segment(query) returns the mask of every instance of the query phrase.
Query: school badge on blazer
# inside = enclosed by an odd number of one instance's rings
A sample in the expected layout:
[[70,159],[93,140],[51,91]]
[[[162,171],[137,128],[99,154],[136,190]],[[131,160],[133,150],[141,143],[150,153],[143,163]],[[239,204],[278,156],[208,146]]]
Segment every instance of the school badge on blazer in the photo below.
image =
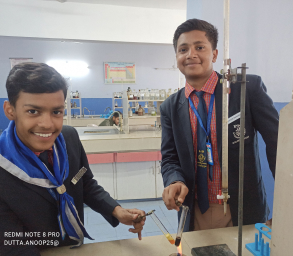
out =
[[203,153],[204,153],[204,150],[199,150],[198,159],[198,163],[196,164],[200,167],[206,168],[207,166],[207,164],[208,163],[204,162],[205,161],[205,157]]
[[72,178],[71,182],[75,185],[76,185],[76,184],[81,178],[83,176],[87,170],[85,167],[82,167],[76,175]]
[[[239,143],[240,139],[240,124],[237,124],[233,126],[235,128],[235,132],[234,130],[233,135],[237,140],[232,142],[232,144],[234,144]],[[248,139],[249,137],[250,136],[246,136],[246,137],[244,137],[244,139]],[[246,132],[246,129],[244,129],[244,136],[245,136]]]

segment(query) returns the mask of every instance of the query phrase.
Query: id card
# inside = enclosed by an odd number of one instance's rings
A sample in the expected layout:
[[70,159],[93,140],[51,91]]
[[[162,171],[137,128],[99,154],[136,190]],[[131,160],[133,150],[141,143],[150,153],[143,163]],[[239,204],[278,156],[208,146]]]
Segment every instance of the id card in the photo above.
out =
[[213,159],[212,150],[212,146],[210,142],[208,142],[206,143],[207,151],[207,161],[209,165],[213,165]]

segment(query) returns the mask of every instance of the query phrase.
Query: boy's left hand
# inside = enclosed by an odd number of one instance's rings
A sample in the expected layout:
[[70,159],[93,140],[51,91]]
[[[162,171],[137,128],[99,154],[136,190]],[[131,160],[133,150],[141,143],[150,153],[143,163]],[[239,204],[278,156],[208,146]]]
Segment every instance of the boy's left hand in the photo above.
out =
[[134,209],[125,209],[120,206],[116,206],[112,214],[115,217],[122,223],[126,225],[132,225],[135,227],[129,229],[129,232],[136,233],[138,233],[138,237],[140,241],[142,239],[141,232],[145,223],[145,216],[140,222],[136,223],[132,220],[135,220],[138,216],[139,215],[144,216],[145,214],[146,213],[142,210]]
[[270,226],[272,226],[272,217],[271,219],[266,221],[265,225]]

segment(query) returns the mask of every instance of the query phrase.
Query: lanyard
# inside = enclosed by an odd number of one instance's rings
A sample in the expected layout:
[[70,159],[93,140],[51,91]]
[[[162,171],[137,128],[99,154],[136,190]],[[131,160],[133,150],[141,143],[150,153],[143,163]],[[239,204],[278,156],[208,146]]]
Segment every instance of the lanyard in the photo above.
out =
[[210,128],[211,121],[213,108],[214,98],[215,97],[214,92],[211,96],[209,108],[208,114],[207,125],[207,130],[205,129],[201,119],[192,101],[190,97],[188,98],[189,100],[190,105],[194,113],[195,114],[200,125],[205,132],[207,136],[209,142]]

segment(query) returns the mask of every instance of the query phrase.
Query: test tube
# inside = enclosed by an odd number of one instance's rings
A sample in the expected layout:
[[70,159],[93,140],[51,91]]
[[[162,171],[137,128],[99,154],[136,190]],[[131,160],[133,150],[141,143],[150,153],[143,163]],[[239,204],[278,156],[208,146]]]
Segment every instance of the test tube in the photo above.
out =
[[177,232],[176,237],[175,245],[178,247],[180,245],[181,241],[182,233],[184,228],[187,215],[189,208],[188,206],[182,205],[182,211],[179,223]]
[[156,215],[155,213],[152,213],[151,217],[162,232],[171,244],[174,245],[175,243],[175,241],[171,235],[159,219]]

